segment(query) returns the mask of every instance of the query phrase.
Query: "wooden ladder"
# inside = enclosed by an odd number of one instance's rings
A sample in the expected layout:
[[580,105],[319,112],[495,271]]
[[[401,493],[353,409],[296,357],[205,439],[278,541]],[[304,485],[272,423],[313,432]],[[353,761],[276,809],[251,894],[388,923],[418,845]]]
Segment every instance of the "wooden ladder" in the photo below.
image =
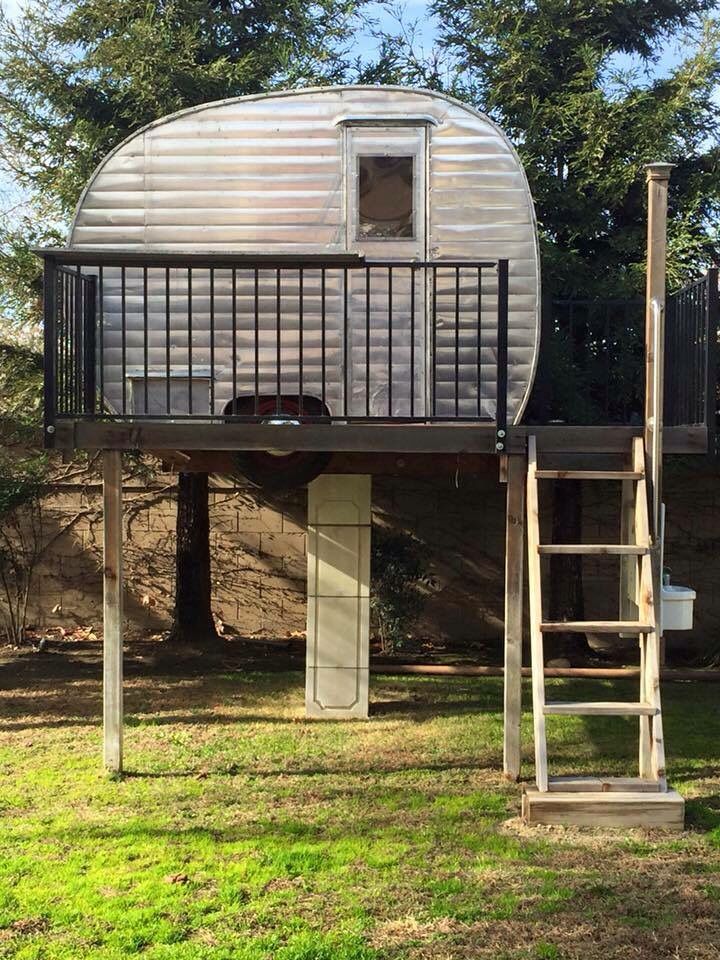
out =
[[[667,788],[660,690],[660,641],[656,619],[644,447],[642,437],[633,440],[631,469],[622,470],[539,469],[535,437],[530,436],[528,447],[527,509],[528,572],[536,785],[525,788],[522,813],[528,822],[589,825],[656,826],[682,830],[684,806],[681,796]],[[549,633],[569,631],[634,635],[640,639],[640,687],[637,701],[547,702],[544,672],[544,635]],[[630,581],[637,618],[608,621],[553,622],[543,619],[541,557],[558,554],[619,556],[632,566]],[[538,481],[554,479],[599,480],[622,480],[625,493],[632,489],[632,499],[624,498],[624,510],[629,510],[634,542],[617,544],[540,544],[538,493]],[[623,778],[581,777],[550,777],[548,773],[546,719],[548,715],[581,716],[637,716],[639,720],[639,776]]]

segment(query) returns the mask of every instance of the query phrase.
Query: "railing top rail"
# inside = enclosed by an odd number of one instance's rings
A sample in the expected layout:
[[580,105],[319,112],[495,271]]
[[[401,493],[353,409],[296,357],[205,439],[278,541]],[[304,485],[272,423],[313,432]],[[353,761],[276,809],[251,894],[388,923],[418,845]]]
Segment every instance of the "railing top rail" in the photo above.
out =
[[292,254],[248,254],[228,251],[180,252],[141,250],[129,250],[86,248],[33,248],[32,252],[43,259],[53,261],[58,264],[82,266],[202,266],[210,267],[229,266],[294,266],[331,265],[338,266],[364,264],[364,257],[354,253]]
[[389,268],[393,267],[428,268],[442,267],[453,268],[495,268],[498,261],[456,260],[376,260],[366,259],[364,255],[355,253],[338,253],[298,254],[270,253],[256,254],[229,252],[179,252],[143,250],[116,250],[89,248],[32,248],[37,256],[63,266],[168,267],[192,267],[219,268],[226,267],[273,268],[282,267],[293,268],[346,267],[350,268],[369,267]]

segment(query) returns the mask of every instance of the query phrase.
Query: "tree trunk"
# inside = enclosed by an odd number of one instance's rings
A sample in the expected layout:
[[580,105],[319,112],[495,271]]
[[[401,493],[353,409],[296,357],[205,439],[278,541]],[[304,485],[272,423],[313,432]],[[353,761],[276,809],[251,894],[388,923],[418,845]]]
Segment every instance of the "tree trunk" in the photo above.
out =
[[178,478],[178,497],[177,520],[175,601],[172,627],[168,639],[172,642],[189,646],[211,646],[219,642],[211,610],[211,576],[209,530],[208,475],[204,473],[179,473]]
[[[549,614],[551,620],[558,621],[568,620],[575,621],[585,619],[584,597],[582,573],[582,556],[554,555],[550,559],[550,581]],[[582,490],[580,482],[571,480],[555,480],[553,494],[552,543],[582,543]],[[570,632],[545,635],[546,660],[562,658],[575,662],[586,657],[590,650],[584,634]]]

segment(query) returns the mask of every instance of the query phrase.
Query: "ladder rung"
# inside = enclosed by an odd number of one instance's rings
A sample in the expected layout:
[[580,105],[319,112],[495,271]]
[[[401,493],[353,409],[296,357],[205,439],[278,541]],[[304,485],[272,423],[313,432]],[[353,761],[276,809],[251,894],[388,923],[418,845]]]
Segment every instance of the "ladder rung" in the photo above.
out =
[[638,635],[654,632],[654,626],[633,621],[547,621],[541,623],[540,628],[542,633],[609,633],[613,634],[620,633],[632,635]]
[[661,785],[659,781],[646,778],[632,777],[599,777],[578,775],[550,776],[548,782],[548,791],[559,792],[641,792],[656,793],[661,791]]
[[613,555],[640,556],[650,553],[650,548],[642,545],[598,544],[540,544],[537,551],[543,555]]
[[643,478],[644,474],[637,471],[589,470],[578,470],[568,469],[564,470],[552,469],[538,469],[535,474],[538,479],[563,479],[586,480],[630,480],[637,481]]
[[617,702],[552,702],[545,704],[543,710],[546,715],[597,716],[654,716],[658,711],[655,706],[645,703]]

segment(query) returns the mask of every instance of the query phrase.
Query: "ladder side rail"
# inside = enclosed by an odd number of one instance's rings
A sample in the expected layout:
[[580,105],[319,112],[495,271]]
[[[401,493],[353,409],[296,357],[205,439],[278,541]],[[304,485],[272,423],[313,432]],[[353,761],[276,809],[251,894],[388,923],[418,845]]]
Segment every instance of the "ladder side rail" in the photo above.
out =
[[539,549],[539,518],[536,438],[530,435],[528,443],[527,504],[528,582],[531,650],[534,739],[537,789],[541,792],[548,792],[547,745],[546,739],[543,636],[541,631],[542,613],[541,568]]
[[[651,554],[638,558],[638,585],[637,600],[640,621],[653,625],[654,629],[640,638],[640,700],[654,707],[655,712],[652,716],[639,718],[640,733],[639,754],[640,776],[650,778],[658,782],[662,791],[667,789],[665,774],[665,761],[660,688],[660,654],[654,591],[654,583]],[[651,542],[647,484],[644,478],[637,483],[635,513],[636,540],[640,544],[650,546]],[[644,448],[641,438],[633,440],[633,459],[635,469],[644,462]]]

